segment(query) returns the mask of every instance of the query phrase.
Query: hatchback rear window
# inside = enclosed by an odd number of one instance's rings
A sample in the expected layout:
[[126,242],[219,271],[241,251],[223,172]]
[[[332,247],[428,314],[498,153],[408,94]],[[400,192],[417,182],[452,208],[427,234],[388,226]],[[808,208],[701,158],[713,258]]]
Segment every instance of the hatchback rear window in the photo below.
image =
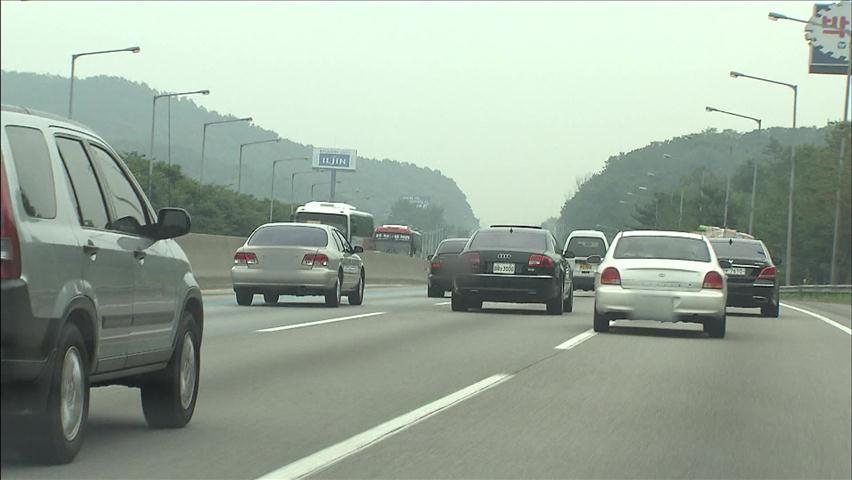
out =
[[324,229],[310,227],[292,226],[269,226],[261,228],[254,233],[248,241],[248,245],[261,246],[294,246],[317,247],[326,247],[328,244],[328,235]]
[[718,257],[728,259],[727,258],[766,261],[766,256],[762,244],[756,241],[732,241],[726,239],[717,241],[711,240],[711,244]]
[[460,253],[463,249],[467,242],[467,240],[462,240],[458,241],[446,241],[441,243],[436,251],[436,255],[447,254]]
[[472,249],[513,249],[539,251],[547,251],[547,237],[545,231],[535,230],[515,229],[511,231],[507,229],[479,231],[474,237],[470,247]]
[[614,259],[662,259],[710,262],[710,253],[704,240],[691,238],[660,236],[636,236],[634,237],[623,237],[619,240],[614,252]]
[[594,255],[604,256],[606,252],[606,247],[602,239],[595,237],[574,237],[569,240],[568,245],[566,249],[572,253],[577,257],[586,257]]
[[11,150],[21,194],[21,198],[24,209],[30,217],[49,219],[56,218],[56,204],[54,180],[49,152],[43,132],[37,129],[17,126],[6,126],[6,132]]

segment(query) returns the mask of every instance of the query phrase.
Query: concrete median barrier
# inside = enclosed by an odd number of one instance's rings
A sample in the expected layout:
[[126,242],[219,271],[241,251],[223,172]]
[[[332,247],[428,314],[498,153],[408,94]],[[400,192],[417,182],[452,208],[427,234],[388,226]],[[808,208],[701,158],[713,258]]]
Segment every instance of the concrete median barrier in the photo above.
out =
[[[244,238],[239,237],[203,234],[190,234],[176,239],[188,256],[193,271],[202,289],[214,289],[227,288],[231,286],[230,273],[234,252],[245,242]],[[413,284],[425,284],[429,262],[406,256],[369,251],[358,255],[363,259],[367,277],[367,284],[388,283]]]

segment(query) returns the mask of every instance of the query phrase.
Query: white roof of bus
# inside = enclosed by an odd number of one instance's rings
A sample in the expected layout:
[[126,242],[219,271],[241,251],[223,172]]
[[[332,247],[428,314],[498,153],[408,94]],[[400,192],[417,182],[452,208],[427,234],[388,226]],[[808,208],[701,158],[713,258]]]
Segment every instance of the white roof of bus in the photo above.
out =
[[344,203],[328,202],[309,202],[304,205],[297,207],[296,212],[324,213],[337,214],[358,214],[370,216],[372,217],[372,215],[366,212],[358,211],[355,206]]

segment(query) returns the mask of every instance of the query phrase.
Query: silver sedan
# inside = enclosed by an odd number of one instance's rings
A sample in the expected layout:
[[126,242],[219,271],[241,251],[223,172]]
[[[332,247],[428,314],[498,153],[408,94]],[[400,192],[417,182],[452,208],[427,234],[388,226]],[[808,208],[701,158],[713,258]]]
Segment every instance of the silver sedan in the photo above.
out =
[[610,321],[618,319],[637,319],[667,322],[691,322],[703,324],[704,331],[712,337],[724,338],[726,326],[726,299],[727,291],[726,276],[708,240],[700,235],[682,232],[656,231],[629,231],[618,234],[604,259],[590,256],[592,263],[600,263],[595,281],[594,331],[608,332]]
[[364,251],[360,246],[352,247],[339,230],[329,225],[298,223],[268,223],[257,228],[248,238],[245,244],[236,251],[231,276],[238,305],[251,305],[254,294],[262,294],[266,303],[276,304],[280,295],[324,295],[326,306],[337,307],[340,303],[342,295],[346,294],[350,305],[360,305],[363,301],[365,281],[365,271],[362,260],[357,254]]

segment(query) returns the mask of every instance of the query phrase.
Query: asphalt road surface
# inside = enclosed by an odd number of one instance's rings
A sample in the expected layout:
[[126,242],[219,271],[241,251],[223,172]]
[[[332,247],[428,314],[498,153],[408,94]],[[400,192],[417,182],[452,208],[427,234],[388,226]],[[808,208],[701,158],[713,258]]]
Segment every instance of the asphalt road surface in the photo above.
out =
[[[263,306],[237,307],[231,295],[207,295],[200,392],[195,417],[185,430],[149,430],[142,416],[138,390],[121,387],[93,389],[86,442],[71,465],[46,467],[22,464],[14,452],[3,451],[1,478],[241,478],[310,476],[320,478],[852,478],[852,347],[849,308],[791,303],[777,319],[762,318],[748,310],[730,309],[726,339],[708,339],[698,325],[616,321],[609,334],[592,334],[592,297],[576,297],[574,313],[546,316],[543,305],[486,304],[483,312],[451,313],[449,299],[426,299],[424,287],[369,288],[364,305],[326,309],[317,298],[283,297],[277,306]],[[822,319],[796,309],[793,305],[818,314]]]

